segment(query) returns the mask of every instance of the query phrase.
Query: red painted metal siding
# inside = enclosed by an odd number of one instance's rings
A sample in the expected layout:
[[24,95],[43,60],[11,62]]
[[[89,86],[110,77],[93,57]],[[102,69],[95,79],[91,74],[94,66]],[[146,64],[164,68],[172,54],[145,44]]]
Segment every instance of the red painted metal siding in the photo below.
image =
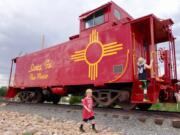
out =
[[[54,86],[75,85],[90,84],[99,85],[103,85],[104,83],[119,82],[132,82],[132,62],[130,34],[130,28],[129,24],[125,25],[117,25],[106,31],[93,29],[89,30],[86,37],[78,38],[62,44],[37,52],[18,58],[16,63],[15,86],[18,87],[41,87]],[[122,73],[116,74],[112,71],[115,65],[122,65],[123,69]],[[78,51],[87,50],[83,57],[78,57],[83,54],[80,54],[77,55]],[[90,44],[90,35],[93,39]],[[81,58],[83,60],[78,61],[77,58]],[[101,50],[106,51],[104,55]],[[97,60],[102,57],[98,63],[97,64]],[[86,61],[92,62],[88,64]],[[111,42],[112,44],[108,46]]]

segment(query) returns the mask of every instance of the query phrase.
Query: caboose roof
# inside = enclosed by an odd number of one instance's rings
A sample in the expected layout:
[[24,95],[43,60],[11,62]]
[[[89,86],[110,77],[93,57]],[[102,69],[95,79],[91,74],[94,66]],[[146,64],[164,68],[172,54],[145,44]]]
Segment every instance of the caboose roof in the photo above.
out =
[[167,19],[163,20],[156,17],[155,15],[151,14],[150,15],[144,16],[137,19],[135,19],[131,21],[130,20],[131,25],[133,25],[140,29],[142,26],[144,30],[144,33],[148,33],[150,35],[149,31],[150,26],[149,22],[150,24],[150,18],[152,18],[154,23],[154,35],[155,43],[159,43],[169,41],[169,35],[171,32],[169,29],[170,26],[173,25],[174,22],[170,19]]
[[88,17],[90,15],[104,8],[112,6],[110,5],[115,3],[112,2],[109,2],[95,9],[88,11],[84,13],[79,16],[80,19],[84,19]]

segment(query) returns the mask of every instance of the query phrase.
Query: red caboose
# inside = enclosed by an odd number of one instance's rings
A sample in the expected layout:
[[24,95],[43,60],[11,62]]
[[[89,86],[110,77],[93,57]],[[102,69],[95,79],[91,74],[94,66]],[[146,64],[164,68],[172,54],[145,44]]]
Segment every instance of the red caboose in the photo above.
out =
[[[171,31],[171,26],[174,22],[170,19],[162,20],[151,14],[134,20],[128,13],[114,3],[110,2],[91,11],[85,13],[80,16],[80,34],[70,37],[68,41],[49,48],[19,57],[12,60],[12,69],[14,63],[16,64],[15,75],[12,86],[10,86],[6,97],[14,97],[18,92],[18,95],[22,101],[42,102],[45,100],[52,101],[57,104],[61,96],[69,94],[82,95],[86,88],[92,88],[94,91],[94,99],[96,103],[105,106],[111,106],[115,104],[119,104],[124,108],[129,107],[133,107],[137,105],[141,108],[148,108],[150,105],[159,101],[164,102],[170,102],[175,101],[174,94],[177,90],[176,84],[177,82],[176,63],[174,38]],[[149,64],[151,57],[154,61],[151,71],[147,71],[148,89],[147,87],[149,101],[143,102],[143,89],[140,87],[142,82],[138,80],[137,67],[137,61],[139,57],[144,57]],[[160,79],[164,81],[159,81],[158,66],[158,59],[164,62],[165,73]],[[169,50],[157,50],[158,43],[169,42]],[[11,74],[10,76],[10,83],[11,81]]]

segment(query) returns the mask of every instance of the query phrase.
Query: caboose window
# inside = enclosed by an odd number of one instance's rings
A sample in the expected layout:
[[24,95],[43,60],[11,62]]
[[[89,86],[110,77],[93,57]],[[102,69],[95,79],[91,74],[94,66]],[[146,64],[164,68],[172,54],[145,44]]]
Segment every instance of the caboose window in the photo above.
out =
[[91,16],[87,18],[86,21],[85,26],[86,24],[86,28],[89,28],[94,26],[94,23],[93,16]]
[[121,15],[119,11],[115,9],[114,11],[114,15],[117,20],[120,20],[121,19]]
[[85,28],[89,28],[93,27],[97,25],[99,25],[103,23],[104,23],[104,10],[101,10],[93,14],[85,19]]
[[95,14],[94,22],[96,26],[97,25],[104,23],[104,14],[103,10],[101,10]]

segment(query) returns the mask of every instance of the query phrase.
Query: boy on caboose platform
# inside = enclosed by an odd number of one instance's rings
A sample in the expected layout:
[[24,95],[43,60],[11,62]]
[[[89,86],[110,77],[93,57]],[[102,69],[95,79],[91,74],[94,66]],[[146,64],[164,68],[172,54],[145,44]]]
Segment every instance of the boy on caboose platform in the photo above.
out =
[[147,84],[148,86],[147,81],[147,74],[146,69],[149,69],[149,71],[152,67],[153,63],[153,59],[151,59],[150,64],[150,65],[147,64],[145,59],[143,57],[139,57],[138,60],[137,64],[138,66],[138,79],[143,83],[142,87],[144,92],[142,93],[144,93],[144,97],[143,101],[145,101],[145,102],[149,100],[147,96],[147,86],[148,88]]

